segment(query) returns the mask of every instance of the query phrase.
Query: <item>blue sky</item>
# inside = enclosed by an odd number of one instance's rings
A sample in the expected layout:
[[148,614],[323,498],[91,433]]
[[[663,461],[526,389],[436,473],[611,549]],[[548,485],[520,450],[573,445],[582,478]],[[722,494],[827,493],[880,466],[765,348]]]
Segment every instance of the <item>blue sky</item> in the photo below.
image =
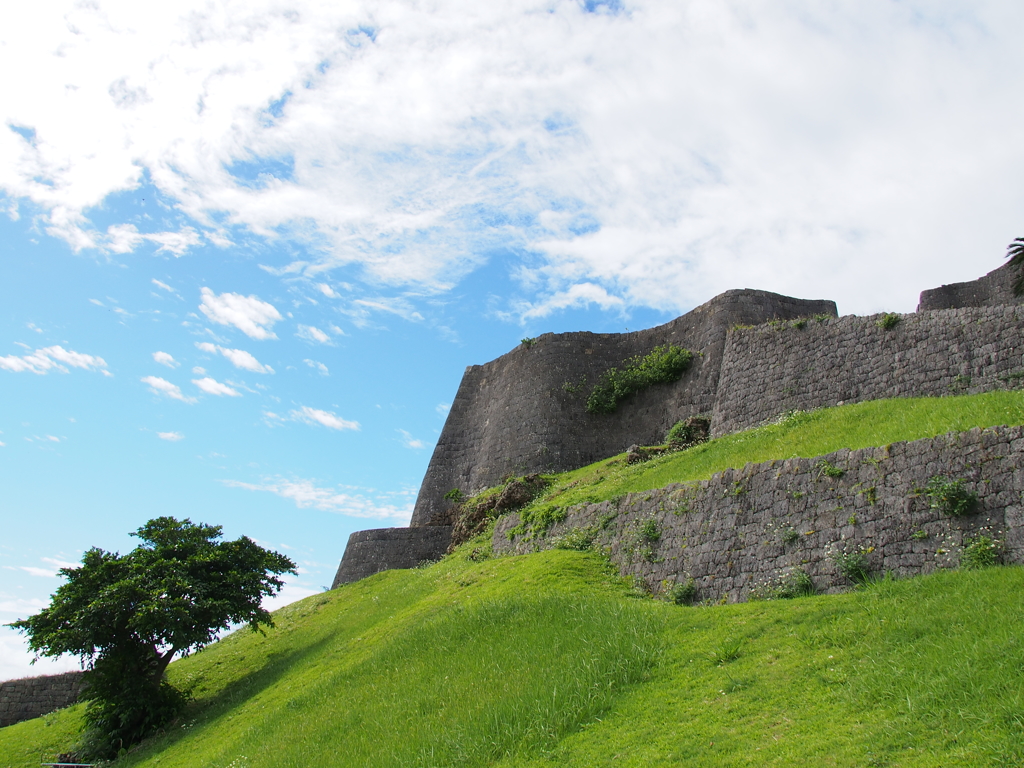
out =
[[[465,366],[486,362],[543,331],[634,331],[666,321],[729,288],[756,287],[808,298],[836,298],[841,312],[913,311],[920,289],[979,276],[1000,265],[1006,244],[1022,234],[1024,147],[1019,138],[1024,53],[1015,38],[1024,10],[1013,2],[867,2],[848,7],[796,0],[787,3],[518,1],[496,4],[184,2],[165,7],[101,0],[93,3],[53,2],[0,10],[0,59],[6,72],[0,129],[0,622],[35,613],[59,583],[54,571],[92,546],[124,551],[135,545],[127,533],[156,515],[188,516],[285,551],[302,565],[283,599],[302,597],[330,584],[349,532],[404,523]],[[21,638],[0,630],[0,679],[61,667],[29,663]]]

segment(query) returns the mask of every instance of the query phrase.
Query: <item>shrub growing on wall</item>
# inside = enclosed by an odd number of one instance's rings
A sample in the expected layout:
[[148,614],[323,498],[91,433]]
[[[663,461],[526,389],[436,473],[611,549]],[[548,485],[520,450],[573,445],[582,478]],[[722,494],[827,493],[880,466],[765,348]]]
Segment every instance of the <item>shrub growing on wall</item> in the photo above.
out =
[[669,344],[657,347],[645,356],[636,356],[625,361],[620,368],[614,367],[605,372],[594,386],[586,402],[586,410],[591,413],[613,413],[622,401],[634,394],[654,384],[676,381],[690,366],[693,356],[689,350]]

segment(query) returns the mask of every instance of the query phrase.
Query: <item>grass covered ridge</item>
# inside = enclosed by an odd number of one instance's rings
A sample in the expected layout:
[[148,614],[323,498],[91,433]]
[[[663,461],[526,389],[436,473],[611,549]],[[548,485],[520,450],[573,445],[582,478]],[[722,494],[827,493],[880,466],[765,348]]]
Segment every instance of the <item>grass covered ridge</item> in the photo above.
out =
[[[442,766],[791,766],[1003,766],[1024,762],[1024,643],[1018,630],[1024,610],[1024,569],[1008,567],[938,574],[900,582],[882,581],[850,594],[689,609],[636,597],[593,553],[551,551],[475,562],[460,555],[426,569],[388,572],[283,609],[266,637],[243,631],[171,667],[175,682],[192,684],[196,702],[182,721],[116,765],[157,767]],[[48,733],[50,749],[69,736],[80,717],[76,708],[0,730],[0,766],[36,766]]]
[[857,449],[938,436],[950,432],[964,432],[976,427],[1024,425],[1024,391],[1005,391],[973,395],[932,398],[899,398],[879,400],[786,415],[773,424],[721,437],[678,452],[664,454],[641,464],[627,465],[623,454],[569,472],[548,476],[549,484],[545,492],[519,512],[528,529],[539,530],[564,517],[564,509],[577,504],[602,502],[629,493],[658,489],[671,483],[706,480],[719,471],[777,459],[818,457],[844,448]]

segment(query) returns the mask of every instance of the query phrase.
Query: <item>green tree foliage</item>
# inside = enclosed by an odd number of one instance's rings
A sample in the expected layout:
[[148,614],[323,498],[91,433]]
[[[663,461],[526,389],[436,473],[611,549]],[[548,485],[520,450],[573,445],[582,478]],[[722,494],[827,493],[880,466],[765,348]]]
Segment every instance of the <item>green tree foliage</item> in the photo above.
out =
[[94,547],[84,554],[81,567],[60,569],[66,581],[54,594],[50,606],[34,616],[9,624],[27,634],[30,647],[39,656],[77,655],[87,668],[83,697],[90,702],[86,716],[91,757],[108,757],[136,742],[172,718],[185,698],[164,681],[164,671],[175,655],[187,655],[212,642],[220,631],[245,622],[254,630],[274,623],[269,613],[260,606],[263,598],[277,593],[284,584],[276,575],[295,572],[295,563],[285,556],[263,548],[244,536],[234,541],[220,541],[221,527],[162,517],[151,520],[132,534],[144,542],[124,556]]
[[586,410],[591,413],[613,413],[622,400],[654,384],[676,381],[689,367],[692,361],[692,353],[686,349],[672,345],[658,346],[645,356],[636,356],[625,361],[620,368],[611,368],[605,372],[594,386],[587,400]]

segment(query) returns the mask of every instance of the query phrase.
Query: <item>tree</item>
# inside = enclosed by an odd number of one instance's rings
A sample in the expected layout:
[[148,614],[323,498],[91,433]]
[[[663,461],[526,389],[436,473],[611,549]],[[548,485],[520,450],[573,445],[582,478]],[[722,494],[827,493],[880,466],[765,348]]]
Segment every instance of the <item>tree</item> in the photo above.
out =
[[1011,286],[1015,297],[1024,296],[1024,238],[1017,238],[1008,246],[1006,257],[1010,259],[1009,266],[1019,268],[1018,274]]
[[60,569],[67,581],[54,593],[50,607],[33,616],[9,624],[27,634],[30,648],[39,656],[77,655],[86,668],[82,697],[89,701],[86,716],[93,756],[106,757],[138,741],[174,717],[185,698],[164,680],[164,672],[174,657],[197,651],[213,641],[219,632],[241,622],[260,632],[261,625],[274,626],[270,614],[260,606],[263,598],[277,593],[283,585],[279,574],[295,573],[295,563],[284,555],[262,548],[245,536],[233,541],[220,541],[222,528],[169,517],[152,519],[132,534],[144,542],[124,556],[94,547],[84,554],[81,567]]

